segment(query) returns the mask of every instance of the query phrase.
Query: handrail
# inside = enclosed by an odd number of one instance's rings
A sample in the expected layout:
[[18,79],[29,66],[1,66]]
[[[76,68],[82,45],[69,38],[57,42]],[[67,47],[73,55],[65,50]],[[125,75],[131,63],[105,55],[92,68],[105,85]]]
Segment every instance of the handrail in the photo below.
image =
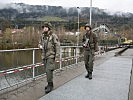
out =
[[[59,65],[57,70],[61,70],[60,71],[62,70],[64,66],[68,66],[74,64],[76,64],[80,61],[82,61],[83,55],[78,55],[78,51],[77,51],[78,49],[76,48],[82,48],[82,46],[61,46],[60,49],[60,59],[59,57],[58,61],[56,61],[58,65]],[[39,68],[43,66],[43,64],[41,63],[35,63],[35,50],[39,50],[39,48],[28,48],[26,49],[20,49],[4,50],[0,50],[0,53],[7,52],[12,52],[23,51],[32,50],[32,57],[33,59],[32,64],[28,65],[23,65],[25,66],[10,69],[6,70],[4,70],[0,71],[0,77],[4,77],[5,75],[5,78],[6,78],[6,75],[14,73],[17,73],[23,71],[27,72],[25,71],[31,69],[32,69],[32,73],[29,75],[32,75],[30,78],[34,80],[35,78],[39,76],[43,74],[39,74],[38,76],[36,74],[35,76],[35,71],[37,71],[36,67],[37,68]],[[74,55],[72,56],[67,57],[63,58],[62,56],[63,50],[62,52],[63,48],[74,48]],[[13,84],[10,85],[8,81],[7,78],[6,81],[7,79],[7,83],[9,84],[7,87],[12,86]],[[15,84],[20,83],[22,81],[21,79],[18,83],[16,80]],[[26,77],[27,78],[23,80],[26,80],[29,78]],[[10,78],[10,75],[9,76]]]
[[[17,81],[14,83],[9,83],[7,78],[6,80],[7,75],[8,76],[10,77],[10,74],[17,73],[22,72],[20,71],[25,71],[26,73],[26,70],[32,69],[32,74],[31,72],[32,77],[29,77],[34,80],[37,76],[36,74],[35,76],[35,71],[37,71],[37,69],[35,69],[35,68],[43,66],[43,64],[41,63],[35,63],[35,50],[39,50],[39,48],[28,48],[26,49],[20,49],[4,50],[0,50],[0,53],[9,52],[14,52],[23,51],[27,51],[31,50],[32,52],[32,64],[28,65],[23,65],[25,66],[9,69],[0,71],[0,77],[3,79],[4,76],[6,81],[7,80],[7,84],[6,82],[7,86],[5,87],[9,87],[13,85],[21,82],[22,80],[19,80],[19,82]],[[59,63],[59,70],[62,70],[63,67],[67,60],[67,65],[70,64],[74,64],[74,63],[77,64],[79,57],[77,54],[76,48],[79,48],[83,46],[61,46],[60,49],[61,50],[60,55],[59,61],[55,61],[58,63]],[[62,58],[62,49],[64,48],[72,48],[76,49],[74,51],[76,55],[70,57]],[[27,79],[27,76],[26,79],[23,80],[28,80]],[[73,63],[69,63],[70,62],[71,62]],[[40,73],[39,75],[41,75]],[[71,59],[72,58],[74,59]],[[3,90],[3,87],[2,88]]]
[[0,50],[0,54],[2,52],[8,52],[17,51],[21,51],[34,50],[39,50],[39,48],[29,48],[25,49],[17,49],[5,50]]

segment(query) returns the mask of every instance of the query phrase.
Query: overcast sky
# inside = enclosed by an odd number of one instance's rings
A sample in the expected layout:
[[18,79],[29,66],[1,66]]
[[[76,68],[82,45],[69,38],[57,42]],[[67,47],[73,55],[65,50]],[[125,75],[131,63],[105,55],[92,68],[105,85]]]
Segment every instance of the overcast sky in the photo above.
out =
[[[0,3],[24,3],[32,5],[48,5],[57,6],[72,7],[89,7],[90,5],[90,0],[0,0]],[[93,7],[97,7],[101,9],[107,9],[115,11],[118,11],[129,12],[133,13],[133,0],[92,0],[92,5]]]

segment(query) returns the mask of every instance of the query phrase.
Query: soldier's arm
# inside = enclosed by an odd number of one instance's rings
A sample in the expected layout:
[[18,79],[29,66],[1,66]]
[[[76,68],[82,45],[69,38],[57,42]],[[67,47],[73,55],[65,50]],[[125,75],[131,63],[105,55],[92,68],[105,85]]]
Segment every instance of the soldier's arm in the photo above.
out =
[[83,35],[82,41],[84,44],[85,40],[86,42],[85,35]]
[[99,49],[98,46],[98,38],[96,34],[94,32],[94,49],[96,53]]
[[41,33],[39,40],[39,42],[38,47],[42,49],[42,35]]
[[58,58],[60,54],[60,42],[56,34],[54,34],[54,41],[56,54],[55,57]]

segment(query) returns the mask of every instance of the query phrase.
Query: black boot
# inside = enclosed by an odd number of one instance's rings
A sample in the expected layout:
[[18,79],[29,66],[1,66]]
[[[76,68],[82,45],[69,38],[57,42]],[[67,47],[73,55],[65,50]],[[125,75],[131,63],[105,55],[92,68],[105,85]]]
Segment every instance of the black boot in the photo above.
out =
[[45,90],[46,90],[48,86],[49,85],[45,86]]
[[87,78],[92,79],[92,72],[88,72],[86,76],[84,77]]
[[92,72],[89,72],[89,77],[88,77],[91,81],[92,77]]
[[45,92],[46,94],[52,91],[53,89],[53,82],[48,82],[48,84],[45,88]]
[[89,78],[89,71],[87,71],[87,76],[86,74],[85,78]]
[[85,77],[85,78],[89,78],[89,72]]

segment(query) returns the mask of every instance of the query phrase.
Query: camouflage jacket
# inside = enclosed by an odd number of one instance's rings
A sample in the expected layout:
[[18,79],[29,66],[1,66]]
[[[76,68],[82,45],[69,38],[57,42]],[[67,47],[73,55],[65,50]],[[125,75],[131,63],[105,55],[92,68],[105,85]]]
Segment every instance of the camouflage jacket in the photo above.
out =
[[[85,48],[83,49],[88,51],[92,50],[97,51],[98,49],[98,39],[95,33],[91,32],[88,34],[89,33],[85,33],[83,36],[82,42],[83,40],[83,45],[85,44],[87,46],[83,46]],[[86,41],[87,39],[88,41]],[[87,42],[87,45],[86,43]]]
[[60,51],[60,43],[58,38],[57,35],[51,32],[50,33],[49,35],[42,33],[41,35],[39,44],[42,45],[43,49],[42,47],[42,59],[52,58],[59,57]]

